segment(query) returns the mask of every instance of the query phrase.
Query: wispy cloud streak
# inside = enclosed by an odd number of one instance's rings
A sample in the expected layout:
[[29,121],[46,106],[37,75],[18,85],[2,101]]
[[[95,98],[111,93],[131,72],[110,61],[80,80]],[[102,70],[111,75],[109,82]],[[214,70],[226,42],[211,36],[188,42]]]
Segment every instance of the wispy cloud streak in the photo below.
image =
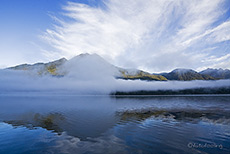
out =
[[[186,1],[180,0],[176,1],[166,0],[115,0],[117,1],[107,0],[102,7],[91,6],[74,2],[69,2],[62,8],[65,12],[65,16],[72,20],[68,20],[56,19],[59,23],[52,29],[48,29],[42,37],[45,40],[50,44],[59,55],[63,55],[69,58],[84,52],[92,53],[96,53],[109,60],[114,64],[125,67],[136,67],[147,70],[156,72],[167,71],[171,70],[177,67],[184,67],[198,69],[209,67],[217,67],[230,68],[230,65],[225,65],[230,61],[229,57],[219,62],[215,60],[225,56],[229,53],[230,31],[229,16],[225,19],[220,18],[229,14],[227,11],[230,7],[226,8],[225,4],[227,0],[200,0]],[[215,59],[211,63],[208,59]]]

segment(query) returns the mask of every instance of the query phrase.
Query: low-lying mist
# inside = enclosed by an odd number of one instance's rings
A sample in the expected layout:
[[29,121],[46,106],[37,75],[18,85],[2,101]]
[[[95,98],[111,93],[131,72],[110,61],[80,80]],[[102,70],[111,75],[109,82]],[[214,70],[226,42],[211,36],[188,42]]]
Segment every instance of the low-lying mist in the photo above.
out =
[[72,69],[71,73],[69,73],[63,77],[55,77],[46,75],[42,76],[35,75],[30,73],[26,71],[18,71],[5,69],[0,71],[0,93],[9,92],[21,92],[25,91],[28,92],[32,91],[53,92],[59,92],[81,94],[96,94],[94,95],[102,94],[106,95],[118,91],[122,91],[126,92],[133,91],[137,91],[144,90],[142,91],[165,90],[176,90],[198,88],[207,88],[226,87],[230,87],[230,80],[224,80],[206,81],[202,80],[188,81],[151,81],[129,80],[115,79],[111,73],[106,71],[100,70],[88,69],[81,70],[81,73],[77,68],[76,70]]

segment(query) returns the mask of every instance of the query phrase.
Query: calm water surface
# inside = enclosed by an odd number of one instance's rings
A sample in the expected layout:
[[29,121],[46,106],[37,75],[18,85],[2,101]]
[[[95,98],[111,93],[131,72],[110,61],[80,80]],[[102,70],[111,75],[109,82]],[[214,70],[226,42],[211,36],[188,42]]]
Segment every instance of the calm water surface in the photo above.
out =
[[216,153],[230,153],[230,96],[147,96],[140,96],[132,97],[126,96],[122,97],[104,96],[85,96],[63,95],[17,95],[0,95],[0,154],[23,153],[115,153]]

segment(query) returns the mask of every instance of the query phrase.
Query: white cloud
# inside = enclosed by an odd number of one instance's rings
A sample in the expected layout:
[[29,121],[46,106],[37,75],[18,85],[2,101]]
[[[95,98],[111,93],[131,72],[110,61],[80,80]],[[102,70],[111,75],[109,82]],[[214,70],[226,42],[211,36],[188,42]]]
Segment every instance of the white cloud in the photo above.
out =
[[[219,47],[218,43],[230,40],[230,26],[229,21],[219,21],[219,18],[226,13],[223,5],[225,1],[221,0],[202,0],[184,1],[180,0],[176,1],[168,0],[117,0],[115,1],[109,0],[104,2],[104,7],[94,7],[84,4],[70,2],[64,7],[65,15],[72,20],[66,20],[56,19],[60,26],[56,26],[52,29],[48,29],[42,37],[53,47],[57,55],[62,55],[69,58],[84,52],[92,53],[96,53],[110,61],[114,64],[125,67],[136,67],[147,70],[156,72],[167,71],[171,70],[177,67],[184,67],[196,69],[209,67],[210,65],[204,60],[214,56],[218,57],[224,53],[218,52],[213,52]],[[198,51],[204,50],[206,48],[213,49],[204,54]],[[221,61],[220,66],[227,64],[227,61]],[[44,53],[47,55],[52,55],[53,51],[50,53]],[[214,23],[221,22],[218,24]]]
[[[203,60],[203,63],[207,64],[207,67],[210,68],[219,68],[228,69],[230,65],[230,54],[225,54],[227,55],[219,56],[221,57],[212,56],[208,58]],[[201,67],[197,69],[200,71],[206,69],[203,67]]]
[[230,21],[226,21],[228,22],[225,22],[220,25],[214,29],[213,29],[212,33],[210,37],[214,39],[213,40],[216,42],[229,41],[230,41]]

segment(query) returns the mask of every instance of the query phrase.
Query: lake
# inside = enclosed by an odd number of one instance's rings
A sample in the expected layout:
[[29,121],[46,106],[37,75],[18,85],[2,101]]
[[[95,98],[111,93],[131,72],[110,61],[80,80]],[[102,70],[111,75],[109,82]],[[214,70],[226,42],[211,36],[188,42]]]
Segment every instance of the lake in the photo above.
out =
[[61,94],[38,94],[4,94],[0,95],[0,153],[6,154],[21,153],[31,154],[38,153],[137,153],[212,153],[230,153],[230,95],[182,96],[84,96]]

